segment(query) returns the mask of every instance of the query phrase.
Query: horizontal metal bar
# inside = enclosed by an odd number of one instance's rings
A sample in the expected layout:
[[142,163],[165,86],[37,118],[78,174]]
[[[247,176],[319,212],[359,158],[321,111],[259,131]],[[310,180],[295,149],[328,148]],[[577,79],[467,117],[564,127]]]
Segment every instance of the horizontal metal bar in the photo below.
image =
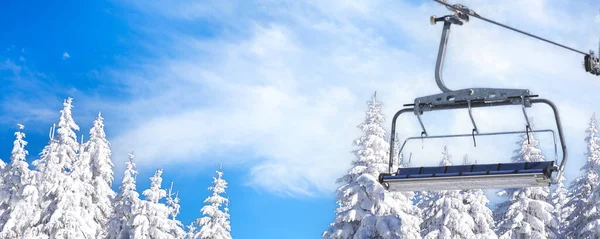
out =
[[[428,139],[447,138],[468,137],[473,137],[473,134],[456,134],[452,135],[439,135],[424,137],[418,137],[418,136],[406,138],[399,151],[399,153],[403,152],[403,150],[407,142],[412,140],[419,139]],[[505,132],[500,132],[482,133],[476,134],[475,137],[482,136],[502,135],[513,134],[522,134],[527,132],[525,131],[507,131]],[[528,132],[532,132],[537,133],[547,132],[551,132],[553,137],[554,142],[556,142],[556,138],[554,130],[550,129],[544,129],[542,130],[533,130]],[[556,145],[555,143],[555,147],[556,149]]]

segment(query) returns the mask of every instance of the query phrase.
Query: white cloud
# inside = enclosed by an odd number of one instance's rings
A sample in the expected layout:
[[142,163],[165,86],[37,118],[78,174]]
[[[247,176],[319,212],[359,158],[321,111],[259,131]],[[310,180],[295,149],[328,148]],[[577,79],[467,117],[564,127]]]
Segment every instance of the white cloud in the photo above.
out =
[[67,52],[63,52],[62,56],[63,60],[69,59],[70,57],[69,53]]
[[[153,59],[146,59],[134,69],[117,72],[118,79],[130,85],[132,94],[140,97],[125,105],[132,128],[119,130],[119,134],[113,139],[114,155],[121,159],[133,149],[142,161],[137,166],[154,168],[173,163],[201,165],[212,158],[227,158],[227,163],[251,166],[249,184],[283,195],[318,195],[331,192],[335,187],[334,181],[346,171],[353,157],[351,143],[360,133],[356,126],[364,119],[365,102],[375,89],[384,105],[388,127],[393,113],[415,97],[439,92],[433,81],[433,69],[442,26],[429,26],[428,16],[446,14],[446,9],[431,2],[418,5],[395,1],[337,1],[279,2],[261,1],[241,9],[242,3],[229,1],[212,7],[229,9],[223,14],[204,8],[199,13],[210,15],[213,20],[240,30],[240,35],[224,34],[208,40],[168,29],[160,29],[173,41],[164,46],[159,43],[151,49],[166,49],[167,55]],[[544,43],[532,40],[474,19],[462,27],[453,26],[444,75],[449,88],[455,89],[475,86],[528,88],[544,97],[560,103],[571,149],[571,156],[581,152],[581,122],[589,117],[598,99],[595,93],[597,79],[585,73],[580,65],[580,56]],[[464,3],[476,7],[479,13],[524,29],[533,29],[546,37],[575,46],[586,46],[594,36],[588,36],[591,21],[582,14],[568,13],[558,6],[561,2],[487,2],[471,0]],[[470,123],[464,113],[430,114],[424,116],[431,133],[445,131],[460,133],[470,132]],[[504,129],[519,125],[522,118],[518,110],[509,114],[480,110],[474,111],[481,129]],[[192,21],[205,15],[195,15],[183,4],[175,9],[153,5],[144,11],[168,10],[162,15]],[[493,140],[476,148],[482,153],[510,154],[516,137],[508,137],[505,150],[493,146]],[[402,136],[417,135],[420,130],[414,117],[405,116],[399,129]],[[449,148],[459,162],[464,153],[472,151],[472,142],[468,139]],[[428,147],[430,155],[438,155],[440,145]],[[549,115],[543,111],[533,110],[532,114]],[[413,158],[414,165],[424,163],[421,159]],[[539,125],[548,125],[552,121],[540,120]],[[503,123],[496,120],[505,116]]]

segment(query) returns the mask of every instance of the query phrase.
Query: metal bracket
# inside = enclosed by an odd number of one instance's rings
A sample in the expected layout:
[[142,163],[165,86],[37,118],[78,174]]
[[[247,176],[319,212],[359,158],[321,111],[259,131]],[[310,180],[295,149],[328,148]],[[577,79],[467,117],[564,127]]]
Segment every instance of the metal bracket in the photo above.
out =
[[469,89],[465,89],[437,94],[416,98],[413,104],[408,104],[403,106],[414,106],[414,113],[417,115],[421,114],[426,111],[444,110],[448,109],[467,108],[470,100],[471,107],[479,107],[505,105],[519,105],[523,104],[527,107],[531,107],[530,98],[538,96],[536,95],[532,95],[529,90],[523,89],[506,89],[484,88],[471,88]]
[[600,75],[600,59],[598,58],[594,55],[594,51],[590,50],[590,53],[584,56],[584,67],[587,73],[588,72],[592,74],[599,75]]

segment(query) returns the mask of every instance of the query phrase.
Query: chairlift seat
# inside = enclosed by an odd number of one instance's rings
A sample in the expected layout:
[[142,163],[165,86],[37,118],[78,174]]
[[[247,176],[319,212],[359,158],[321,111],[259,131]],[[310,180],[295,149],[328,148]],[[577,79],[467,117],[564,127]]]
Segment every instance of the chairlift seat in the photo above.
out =
[[440,190],[459,190],[479,188],[510,188],[537,186],[549,186],[553,172],[559,170],[555,165],[555,161],[546,161],[542,162],[525,162],[505,163],[443,166],[429,167],[419,167],[399,168],[396,175],[384,174],[380,174],[380,182],[388,187],[398,191],[417,191]]

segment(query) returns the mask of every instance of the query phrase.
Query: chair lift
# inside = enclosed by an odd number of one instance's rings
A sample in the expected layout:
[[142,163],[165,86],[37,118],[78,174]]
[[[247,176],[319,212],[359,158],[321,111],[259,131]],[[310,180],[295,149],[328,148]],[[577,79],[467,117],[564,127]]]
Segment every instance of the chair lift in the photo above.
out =
[[[472,88],[457,90],[451,90],[445,86],[442,77],[442,70],[451,24],[460,25],[469,21],[469,16],[477,18],[584,55],[584,67],[587,72],[596,75],[600,75],[600,62],[591,50],[588,54],[530,34],[482,17],[464,5],[458,4],[451,5],[442,0],[434,0],[450,9],[454,14],[441,17],[432,16],[430,20],[432,25],[440,22],[444,22],[435,69],[435,80],[442,93],[416,98],[413,104],[406,104],[404,109],[399,110],[393,117],[391,130],[389,172],[379,174],[379,181],[387,190],[396,191],[425,191],[532,187],[555,185],[563,173],[567,159],[567,150],[557,106],[549,100],[537,98],[527,89]],[[422,130],[421,137],[411,137],[406,139],[397,153],[400,154],[409,140],[420,139],[466,137],[472,137],[476,148],[475,136],[482,136],[512,134],[526,134],[528,138],[530,133],[541,132],[551,132],[554,138],[555,160],[540,162],[525,162],[444,166],[399,168],[395,172],[393,163],[394,153],[394,143],[397,142],[396,127],[397,118],[402,114],[412,112],[416,115]],[[526,123],[525,131],[519,131],[480,133],[472,114],[472,108],[481,107],[508,106],[506,105],[517,105],[521,107]],[[426,130],[421,117],[424,112],[442,110],[453,110],[456,109],[467,109],[473,126],[472,134],[430,136]],[[562,153],[562,158],[559,165],[557,151],[555,131],[550,129],[532,131],[526,109],[535,104],[547,104],[553,111]]]

